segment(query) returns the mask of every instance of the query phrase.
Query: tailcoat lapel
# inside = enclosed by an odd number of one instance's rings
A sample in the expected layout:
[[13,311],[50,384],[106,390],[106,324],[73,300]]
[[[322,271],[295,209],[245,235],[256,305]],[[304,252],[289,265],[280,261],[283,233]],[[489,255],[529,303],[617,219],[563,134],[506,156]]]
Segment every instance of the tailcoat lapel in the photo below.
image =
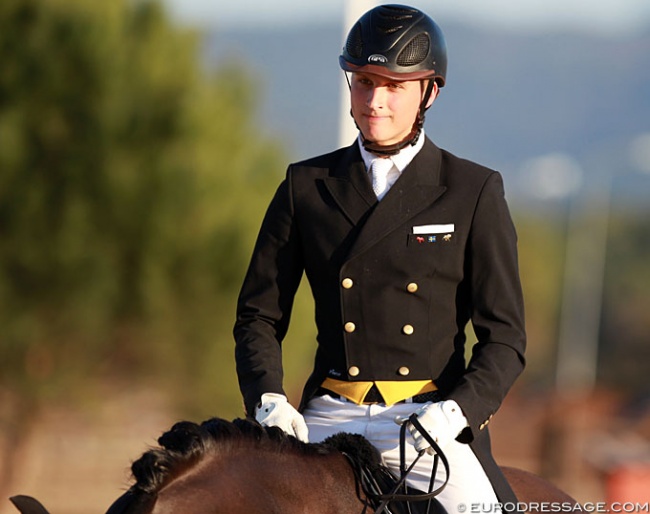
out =
[[349,147],[338,165],[324,181],[326,187],[339,207],[351,223],[356,226],[361,224],[358,236],[348,255],[349,259],[366,250],[408,220],[432,204],[445,192],[446,188],[443,184],[441,164],[442,156],[441,151],[427,138],[424,146],[381,201],[377,201],[356,142]]
[[337,167],[332,170],[331,176],[324,179],[325,185],[341,210],[353,225],[359,224],[372,206],[378,202],[374,193],[356,141],[352,146],[348,147]]
[[351,258],[363,252],[387,235],[436,201],[446,190],[441,177],[442,173],[441,165],[442,157],[441,151],[431,142],[427,139],[424,146],[384,197],[376,206],[361,229],[357,239],[352,247],[348,257]]

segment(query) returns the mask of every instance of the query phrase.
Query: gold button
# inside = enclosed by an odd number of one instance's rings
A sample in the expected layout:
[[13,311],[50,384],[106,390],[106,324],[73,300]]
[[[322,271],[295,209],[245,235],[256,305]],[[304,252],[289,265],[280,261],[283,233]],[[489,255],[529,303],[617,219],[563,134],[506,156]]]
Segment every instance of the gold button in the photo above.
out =
[[346,332],[351,333],[355,331],[356,329],[356,325],[352,322],[347,322],[346,324],[345,322],[344,328]]
[[407,285],[407,291],[411,293],[415,293],[418,289],[418,284],[413,282]]
[[402,376],[408,376],[410,372],[410,370],[408,367],[404,366],[403,366],[398,369],[398,373]]
[[349,289],[353,287],[353,280],[349,278],[345,278],[342,282],[342,287],[346,289]]
[[402,330],[405,335],[412,335],[414,331],[414,327],[412,325],[408,324],[403,326]]
[[351,366],[348,371],[349,375],[353,377],[355,377],[359,375],[360,371],[360,369],[356,366]]

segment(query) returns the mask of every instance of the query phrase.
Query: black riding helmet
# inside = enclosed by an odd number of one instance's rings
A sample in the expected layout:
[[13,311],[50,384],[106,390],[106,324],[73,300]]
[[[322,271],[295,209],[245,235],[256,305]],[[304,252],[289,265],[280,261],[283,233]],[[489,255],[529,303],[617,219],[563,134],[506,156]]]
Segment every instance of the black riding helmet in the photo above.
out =
[[441,29],[429,16],[417,9],[403,5],[392,4],[379,6],[365,13],[350,30],[339,61],[341,68],[347,72],[366,72],[401,81],[414,80],[429,80],[413,129],[404,141],[389,147],[378,146],[362,137],[364,146],[370,151],[381,154],[395,154],[409,144],[413,145],[417,142],[423,125],[427,102],[431,94],[434,80],[440,88],[445,85],[447,66],[446,44]]

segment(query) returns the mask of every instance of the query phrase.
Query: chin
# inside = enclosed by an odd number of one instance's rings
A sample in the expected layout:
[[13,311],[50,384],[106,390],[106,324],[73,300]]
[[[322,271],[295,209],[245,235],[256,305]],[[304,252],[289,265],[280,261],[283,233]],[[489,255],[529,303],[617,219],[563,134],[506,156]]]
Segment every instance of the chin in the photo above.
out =
[[376,144],[384,146],[392,144],[391,141],[386,140],[381,134],[375,134],[371,132],[363,132],[364,136],[367,140],[371,141]]

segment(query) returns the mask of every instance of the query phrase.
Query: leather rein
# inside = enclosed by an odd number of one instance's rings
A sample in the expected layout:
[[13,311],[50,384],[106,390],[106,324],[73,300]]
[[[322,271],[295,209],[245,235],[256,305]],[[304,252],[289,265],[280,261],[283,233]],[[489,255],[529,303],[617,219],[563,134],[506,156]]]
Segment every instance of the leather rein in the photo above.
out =
[[[407,421],[400,426],[400,476],[391,491],[387,493],[382,492],[379,486],[369,471],[360,468],[349,456],[345,454],[351,462],[361,488],[367,499],[362,514],[366,512],[369,506],[368,501],[378,505],[373,514],[391,514],[388,504],[393,501],[404,502],[413,502],[428,501],[427,512],[431,510],[431,502],[447,485],[450,473],[449,461],[437,443],[418,421],[416,414],[412,414]],[[408,475],[426,450],[421,450],[418,455],[408,467],[406,463],[406,429],[407,423],[411,423],[431,446],[435,453],[428,493],[408,493],[406,482]],[[441,461],[445,471],[445,480],[437,489],[433,489],[438,467]],[[398,492],[403,488],[403,493]]]

